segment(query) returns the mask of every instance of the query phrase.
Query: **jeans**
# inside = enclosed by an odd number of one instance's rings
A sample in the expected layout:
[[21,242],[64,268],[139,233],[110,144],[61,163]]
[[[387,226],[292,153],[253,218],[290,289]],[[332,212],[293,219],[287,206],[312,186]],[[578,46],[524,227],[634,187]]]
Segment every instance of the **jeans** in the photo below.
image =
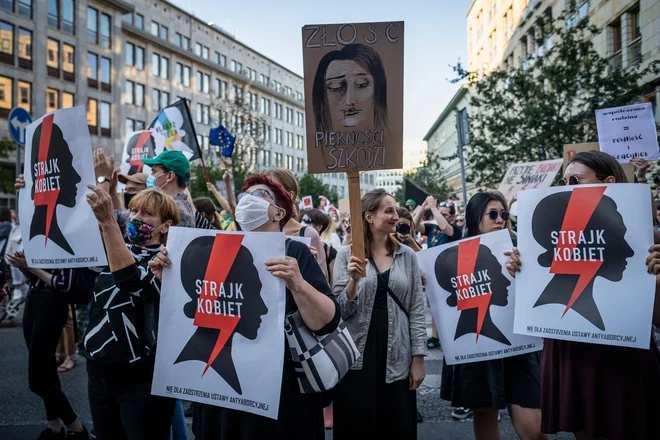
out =
[[68,400],[62,391],[58,375],[55,354],[60,335],[68,317],[69,306],[66,294],[49,289],[32,289],[28,294],[24,311],[23,324],[23,331],[28,351],[28,377],[30,390],[41,397],[44,403],[48,421],[61,419],[67,426],[73,423],[77,417]]
[[137,379],[128,377],[124,380],[108,380],[92,372],[88,369],[88,391],[91,413],[97,440],[169,440],[176,400],[173,399],[151,395],[151,377]]
[[171,430],[170,440],[188,440],[186,422],[184,413],[183,404],[181,400],[176,400],[176,404],[172,421]]

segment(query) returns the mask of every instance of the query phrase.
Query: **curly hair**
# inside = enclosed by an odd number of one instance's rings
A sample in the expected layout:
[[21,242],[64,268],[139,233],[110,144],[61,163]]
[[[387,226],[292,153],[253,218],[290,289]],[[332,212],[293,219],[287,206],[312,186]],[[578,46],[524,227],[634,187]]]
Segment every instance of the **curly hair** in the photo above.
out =
[[255,185],[263,185],[268,186],[275,198],[276,203],[283,209],[285,210],[285,216],[280,222],[280,230],[284,227],[291,218],[294,212],[294,208],[293,201],[288,193],[281,184],[276,181],[271,177],[263,173],[259,173],[253,175],[246,180],[243,185],[242,190],[244,192],[251,187]]

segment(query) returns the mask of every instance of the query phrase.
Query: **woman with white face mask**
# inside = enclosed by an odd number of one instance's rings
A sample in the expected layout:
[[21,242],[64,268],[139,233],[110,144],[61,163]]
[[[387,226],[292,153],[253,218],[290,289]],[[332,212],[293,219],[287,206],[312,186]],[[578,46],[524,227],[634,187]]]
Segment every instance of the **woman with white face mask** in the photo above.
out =
[[[193,430],[196,440],[266,439],[309,440],[324,440],[321,394],[301,394],[299,389],[289,348],[285,346],[282,384],[278,418],[275,420],[244,412],[196,403]],[[319,336],[335,331],[340,319],[339,306],[331,297],[331,291],[323,273],[308,248],[302,243],[288,240],[285,258],[266,261],[266,269],[275,276],[284,280],[286,285],[286,315],[299,310],[307,327]],[[281,185],[265,174],[257,174],[246,180],[234,216],[244,232],[281,232],[293,214],[293,201]],[[164,247],[150,266],[152,271],[160,280],[163,268],[171,264]]]

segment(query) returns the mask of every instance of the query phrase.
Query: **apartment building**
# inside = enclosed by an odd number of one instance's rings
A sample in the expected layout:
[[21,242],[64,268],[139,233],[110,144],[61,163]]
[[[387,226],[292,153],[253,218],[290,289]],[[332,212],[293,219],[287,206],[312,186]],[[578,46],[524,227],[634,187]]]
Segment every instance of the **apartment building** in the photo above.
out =
[[[24,107],[35,119],[54,109],[85,105],[93,147],[101,147],[119,159],[127,133],[147,127],[164,106],[181,98],[188,100],[199,142],[205,154],[212,158],[208,138],[209,129],[221,123],[256,136],[255,126],[227,120],[222,108],[240,99],[247,111],[259,121],[259,153],[247,157],[254,169],[287,168],[300,175],[307,170],[303,84],[302,77],[239,41],[217,25],[205,21],[164,0],[134,0],[129,3],[122,0],[0,0],[0,138],[9,138],[6,119],[12,107]],[[348,193],[345,174],[335,173],[320,176],[324,182],[337,189],[340,196]],[[0,161],[0,166],[13,170],[15,157]],[[13,203],[13,194],[0,194],[0,202]],[[374,182],[367,175],[364,188],[373,187]]]
[[403,151],[403,169],[377,171],[376,179],[377,187],[385,189],[389,193],[394,194],[403,183],[403,178],[404,174],[415,170],[423,164],[426,158],[427,144],[420,140],[409,139],[404,140]]

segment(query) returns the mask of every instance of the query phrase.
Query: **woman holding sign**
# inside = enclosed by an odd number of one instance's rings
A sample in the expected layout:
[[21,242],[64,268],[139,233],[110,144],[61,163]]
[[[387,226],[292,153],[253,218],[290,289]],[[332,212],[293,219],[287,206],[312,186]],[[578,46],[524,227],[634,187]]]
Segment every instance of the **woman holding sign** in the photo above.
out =
[[[484,440],[499,439],[498,410],[507,408],[518,436],[523,440],[546,439],[540,429],[540,394],[539,353],[535,352],[501,359],[460,364],[449,366],[443,361],[441,397],[452,402],[452,406],[471,408],[474,415],[474,432],[476,440]],[[508,204],[500,192],[482,192],[475,194],[470,200],[465,211],[466,225],[466,237],[472,237],[505,229],[510,215],[506,208]]]
[[[323,440],[324,436],[321,394],[302,394],[298,385],[291,354],[288,347],[282,347],[285,351],[279,409],[277,420],[246,412],[202,404],[195,404],[193,431],[197,440],[271,439],[304,440]],[[299,311],[307,327],[317,335],[329,334],[337,328],[340,318],[339,307],[330,297],[331,292],[324,275],[308,248],[303,243],[287,240],[286,259],[266,261],[267,271],[286,282],[286,315]],[[270,177],[263,174],[257,174],[246,180],[236,208],[236,220],[245,232],[281,232],[290,220],[293,213],[293,201],[284,188]],[[161,278],[163,268],[172,264],[164,247],[150,266],[157,277]]]
[[336,387],[334,399],[334,438],[339,440],[377,438],[417,439],[416,413],[416,390],[424,379],[424,357],[427,351],[423,295],[421,277],[415,253],[410,247],[402,245],[392,238],[399,221],[395,199],[382,188],[367,192],[362,199],[362,212],[366,261],[350,256],[351,247],[344,247],[339,251],[335,266],[333,290],[339,301],[342,315],[361,355],[352,368]]
[[[649,334],[649,349],[639,349],[626,347],[585,343],[545,338],[541,361],[541,389],[542,431],[546,433],[572,432],[578,440],[599,438],[614,439],[660,439],[660,426],[657,421],[660,405],[657,398],[660,393],[660,354],[653,336]],[[628,183],[622,166],[610,155],[596,151],[575,154],[567,167],[561,183],[573,185]],[[618,245],[617,249],[599,268],[596,277],[620,278],[605,272],[615,271],[622,275],[632,251],[624,239],[626,228],[614,206],[610,216],[601,216],[602,220],[588,221],[587,225],[592,231],[595,224],[603,225],[601,239],[606,238],[609,246]],[[570,307],[598,328],[603,327],[603,321],[594,302],[593,289],[585,288],[580,298]],[[562,214],[547,216],[545,211],[539,211],[540,224],[546,229],[562,229]],[[660,275],[660,245],[654,245],[648,250],[652,253],[646,259],[649,271]],[[552,289],[545,289],[537,303],[542,305],[551,301],[547,296],[560,291],[561,273],[557,269],[551,283],[555,283]],[[520,268],[524,255],[518,255],[518,250],[514,247],[507,268],[513,277]],[[660,325],[660,303],[656,286],[654,325]],[[537,263],[549,267],[552,262],[542,253]],[[610,198],[604,198],[598,205],[609,206],[614,205]],[[550,243],[547,247],[551,253],[558,250]],[[573,219],[584,214],[585,210],[583,206]],[[631,292],[621,292],[627,297]],[[557,222],[549,228],[549,222]]]

